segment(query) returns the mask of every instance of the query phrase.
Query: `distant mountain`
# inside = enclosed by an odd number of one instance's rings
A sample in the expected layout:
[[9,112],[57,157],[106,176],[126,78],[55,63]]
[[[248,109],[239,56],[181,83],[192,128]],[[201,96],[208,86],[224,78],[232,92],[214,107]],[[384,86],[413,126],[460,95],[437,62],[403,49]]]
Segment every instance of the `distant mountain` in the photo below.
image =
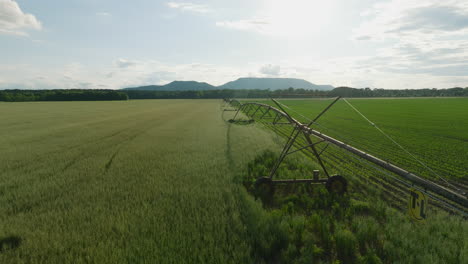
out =
[[165,85],[154,85],[144,86],[129,88],[124,88],[124,90],[141,90],[162,91],[184,91],[193,90],[191,91],[212,90],[217,88],[205,82],[187,81],[174,81],[170,83]]
[[268,89],[273,90],[293,88],[298,89],[300,88],[310,90],[332,90],[334,87],[330,85],[317,85],[302,79],[288,78],[239,78],[238,80],[232,81],[220,86],[213,86],[205,82],[187,81],[174,81],[165,85],[153,85],[128,88],[124,88],[124,90],[140,90],[163,91],[192,91],[211,90],[218,89],[245,90],[258,89],[263,90]]
[[352,97],[353,97],[359,94],[359,95],[363,96],[365,95],[363,95],[366,90],[365,89],[361,89],[348,87],[337,87],[328,93],[332,96]]
[[217,87],[220,89],[263,89],[277,90],[280,89],[287,89],[291,87],[297,89],[301,88],[309,90],[332,90],[334,87],[330,85],[318,85],[314,84],[302,79],[288,78],[240,78]]

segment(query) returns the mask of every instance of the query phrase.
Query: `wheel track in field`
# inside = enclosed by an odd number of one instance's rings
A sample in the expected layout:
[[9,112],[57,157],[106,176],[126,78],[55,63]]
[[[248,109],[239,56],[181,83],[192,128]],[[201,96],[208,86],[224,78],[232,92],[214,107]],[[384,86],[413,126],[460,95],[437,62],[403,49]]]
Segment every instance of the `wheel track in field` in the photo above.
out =
[[[109,135],[104,136],[86,141],[82,143],[72,145],[63,147],[57,150],[49,151],[42,153],[34,158],[28,160],[28,163],[34,164],[38,164],[49,159],[50,159],[50,155],[58,154],[64,151],[68,151],[85,147],[86,146],[98,143],[104,140],[110,139],[130,129],[130,126],[120,130],[112,133]],[[8,169],[12,171],[23,169],[25,166],[24,162],[20,161],[18,165],[14,166],[9,166]],[[62,172],[65,171],[76,162],[73,160],[66,164],[62,169]]]
[[[83,143],[77,144],[60,149],[61,151],[50,151],[45,154],[41,154],[38,159],[30,160],[29,159],[27,164],[20,164],[13,169],[9,168],[10,172],[14,173],[15,171],[20,170],[34,171],[43,166],[43,162],[49,160],[51,155],[60,153],[63,149],[63,151],[73,149],[84,149],[77,154],[59,170],[55,172],[47,172],[38,174],[36,173],[28,173],[30,177],[24,177],[19,181],[16,180],[12,181],[4,182],[1,186],[2,189],[9,189],[9,190],[17,188],[23,184],[32,184],[36,181],[43,181],[64,173],[85,157],[89,156],[90,149],[89,146],[92,145],[91,150],[99,150],[97,151],[108,149],[116,144],[113,141],[115,137],[121,135],[126,132],[131,130],[134,127],[139,127],[140,124],[149,124],[142,131],[141,129],[122,140],[126,142],[133,139],[147,130],[151,128],[153,121],[160,119],[164,119],[164,117],[154,117],[156,118],[146,119],[142,121],[132,123],[122,129],[113,132],[103,136],[89,140]],[[111,155],[112,161],[117,156],[119,149]],[[109,162],[110,158],[104,166],[104,169],[108,163],[107,170],[113,162]],[[123,142],[120,140],[119,145]],[[32,167],[28,165],[32,163]],[[83,180],[76,180],[79,182]]]
[[[147,124],[146,126],[143,126],[143,129],[141,129],[124,140],[119,142],[117,149],[112,153],[107,161],[104,166],[104,170],[103,175],[107,173],[111,167],[115,158],[116,158],[122,148],[135,139],[141,135],[146,133],[146,132],[154,127],[154,121],[159,120],[170,120],[165,123],[175,122],[176,120],[173,118],[165,118],[158,117],[143,121],[140,123]],[[168,114],[169,117],[171,117],[176,114],[172,113],[171,115]],[[182,113],[185,113],[181,110],[178,110]]]
[[228,165],[229,170],[234,170],[235,168],[234,159],[232,154],[231,143],[231,128],[232,124],[227,122],[226,141],[226,146],[225,155]]
[[[37,164],[49,159],[51,154],[52,155],[65,151],[67,151],[82,148],[82,147],[102,142],[103,141],[119,135],[131,129],[133,126],[128,126],[124,128],[106,135],[102,135],[96,138],[91,138],[87,140],[80,143],[62,147],[55,150],[48,151],[37,154],[37,156],[31,159],[28,159],[28,164]],[[8,166],[8,170],[15,170],[25,168],[25,164],[22,159],[21,161],[17,161],[17,165],[13,165]],[[96,121],[89,121],[78,124],[75,124],[69,127],[74,127],[78,126],[102,124],[102,120],[98,120]],[[150,111],[138,112],[140,113],[131,115],[132,116],[137,116],[141,114],[153,112],[149,110]],[[34,140],[30,140],[25,142],[39,142],[44,139],[36,139]],[[111,118],[109,119],[103,119],[106,121],[115,121],[117,118]],[[53,134],[58,134],[59,136],[60,132],[55,130]],[[139,123],[135,123],[134,126],[138,126]],[[71,165],[68,166],[73,165],[73,161],[70,161]],[[92,129],[99,129],[97,128],[89,128]]]
[[[103,164],[104,171],[100,174],[95,176],[102,176],[108,173],[115,159],[123,148],[131,142],[140,136],[146,133],[156,125],[154,121],[159,120],[169,120],[169,122],[173,122],[173,119],[162,117],[159,116],[144,120],[125,128],[120,131],[113,133],[114,137],[112,138],[102,136],[101,139],[105,142],[95,147],[95,148],[106,151],[108,149],[117,146],[117,149],[110,155],[108,160]],[[60,189],[63,191],[67,190],[73,192],[79,191],[80,188],[78,186],[89,183],[89,177],[78,177],[73,179],[73,184],[68,184]],[[118,141],[118,144],[114,144],[113,138],[118,134],[122,134],[124,131],[128,131],[133,132],[127,136],[123,139]],[[47,193],[43,198],[42,201],[49,201],[57,199],[61,195],[56,193],[52,194]],[[73,160],[73,164],[70,166],[68,168],[80,161],[80,157],[84,157],[89,155],[89,149],[86,151],[84,151]],[[37,202],[32,202],[34,203],[29,203],[22,206],[27,210],[41,203]],[[140,127],[139,124],[145,124],[139,129],[131,130],[132,127]],[[57,175],[59,173],[55,173],[52,177]],[[22,210],[17,210],[14,212],[19,212]]]
[[142,130],[141,130],[125,139],[124,141],[119,142],[119,145],[116,150],[110,157],[108,161],[106,162],[104,168],[105,168],[104,175],[109,170],[115,158],[124,146],[132,141],[139,136],[145,133],[150,129],[153,127],[151,126],[150,126],[146,128]]
[[[89,153],[88,149],[83,147],[91,145],[98,143],[96,142],[103,143],[103,145],[99,145],[99,149],[106,149],[110,146],[111,148],[114,144],[113,143],[113,138],[131,129],[131,127],[127,127],[123,129],[113,133],[112,134],[108,136],[104,136],[94,140],[92,140],[84,144],[80,144],[77,148],[82,147],[87,150],[86,151],[82,151],[78,154],[62,168],[62,173],[66,171],[71,167],[77,163],[82,160],[82,158],[89,155]],[[107,170],[109,166],[110,168],[110,163],[112,163],[112,159],[117,155],[118,151],[120,151],[120,146],[117,151],[113,154],[111,159],[110,162],[106,163],[106,168]],[[129,141],[128,140],[128,139],[124,139],[123,142]],[[129,137],[132,139],[135,137],[131,136]],[[121,142],[123,141],[118,141]],[[120,142],[119,145],[121,144]]]
[[[126,127],[107,136],[103,136],[97,139],[93,139],[80,144],[76,144],[63,148],[58,151],[57,150],[44,153],[34,159],[28,160],[28,164],[21,163],[16,166],[9,167],[8,170],[14,172],[20,170],[35,170],[41,167],[43,162],[49,160],[51,155],[60,153],[66,150],[72,150],[85,147],[98,142],[103,142],[103,140],[110,139],[130,129],[130,127]],[[20,182],[15,181],[1,184],[1,190],[0,195],[2,195],[8,190],[12,191],[19,188],[25,181],[27,184],[31,184],[35,181],[41,181],[47,179],[45,178],[53,177],[59,174],[63,174],[65,172],[71,167],[81,160],[80,158],[86,156],[88,153],[85,151],[81,151],[80,153],[74,156],[74,158],[65,164],[62,169],[55,173],[39,174],[31,174],[31,177],[25,178]],[[31,205],[25,205],[24,208],[29,208]],[[33,166],[28,166],[29,164],[33,164]],[[18,210],[21,211],[26,211],[24,210]]]
[[[79,154],[75,155],[73,159],[66,163],[60,172],[64,172],[67,170],[79,161],[83,157],[89,155],[89,150],[88,146],[92,146],[99,145],[99,149],[105,149],[113,143],[109,141],[118,136],[127,132],[131,132],[133,127],[140,127],[140,124],[147,124],[153,122],[159,118],[151,118],[150,120],[146,120],[132,123],[122,129],[113,132],[96,138],[93,138],[82,143],[76,144],[70,146],[66,146],[57,150],[41,153],[41,155],[34,159],[30,160],[30,163],[40,163],[44,161],[49,159],[51,155],[66,151],[78,149],[83,149],[86,151],[81,151]],[[16,166],[8,168],[14,170],[23,168],[25,164],[21,163]],[[91,124],[98,123],[100,122],[91,122]],[[126,140],[124,136],[124,142]],[[146,112],[151,112],[150,110]],[[120,145],[120,141],[118,144]]]
[[[17,202],[12,203],[13,207],[7,209],[6,214],[11,215],[27,212],[31,210],[42,203],[46,201],[52,201],[57,199],[60,197],[60,193],[51,193],[49,192],[40,199],[36,199],[33,201],[29,201],[26,203],[21,203],[17,204]],[[123,147],[126,143],[130,142],[138,136],[146,132],[147,129],[137,131],[125,139],[120,143],[118,148],[111,156],[111,157],[105,165],[105,170],[102,175],[106,173],[110,167],[114,158]],[[79,154],[72,160],[65,165],[60,172],[48,176],[53,177],[64,172],[75,164],[82,160],[81,158],[89,155],[88,151],[84,151]],[[102,140],[105,140],[104,146],[103,144],[96,146],[100,149],[106,149],[113,146],[112,138],[119,134],[130,129],[129,127],[112,134],[112,137],[102,137]],[[82,183],[87,181],[87,179],[84,178],[75,180],[73,186],[76,186]],[[94,142],[88,142],[86,145],[92,144]]]

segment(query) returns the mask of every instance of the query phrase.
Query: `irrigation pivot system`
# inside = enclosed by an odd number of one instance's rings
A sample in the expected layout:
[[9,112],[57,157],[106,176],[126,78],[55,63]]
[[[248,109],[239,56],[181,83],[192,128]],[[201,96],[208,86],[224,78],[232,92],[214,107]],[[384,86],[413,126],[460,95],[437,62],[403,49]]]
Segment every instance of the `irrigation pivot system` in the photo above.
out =
[[[342,193],[346,191],[347,187],[347,182],[343,175],[330,175],[321,157],[322,153],[326,150],[329,145],[335,146],[345,151],[376,165],[381,168],[397,175],[410,184],[424,192],[430,194],[435,199],[443,203],[467,217],[468,199],[465,193],[460,193],[447,187],[441,185],[433,181],[423,178],[380,158],[376,157],[348,144],[338,140],[310,127],[340,99],[340,96],[334,100],[308,124],[303,124],[291,116],[278,101],[271,99],[277,107],[271,105],[255,102],[250,102],[242,103],[234,99],[225,99],[225,101],[230,107],[223,110],[236,112],[230,122],[234,123],[238,122],[255,122],[260,123],[270,128],[287,139],[280,155],[269,174],[256,180],[256,186],[267,185],[296,183],[325,184],[330,192]],[[276,179],[275,175],[280,165],[287,156],[300,151],[311,157],[316,159],[322,170],[326,178],[319,178],[319,172],[315,170],[311,179]],[[284,130],[278,129],[283,126],[289,126],[293,131],[287,134]],[[327,144],[322,149],[317,148],[318,144]],[[250,118],[246,121],[240,118],[243,115]]]

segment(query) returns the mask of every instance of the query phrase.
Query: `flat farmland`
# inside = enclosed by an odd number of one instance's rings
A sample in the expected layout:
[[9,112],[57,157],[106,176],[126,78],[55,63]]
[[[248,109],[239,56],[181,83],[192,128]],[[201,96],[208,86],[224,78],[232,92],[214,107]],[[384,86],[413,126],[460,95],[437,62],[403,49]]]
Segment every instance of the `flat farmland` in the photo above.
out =
[[262,131],[252,132],[253,127],[229,126],[221,117],[220,100],[141,100],[120,102],[66,102],[0,103],[0,249],[0,263],[180,263],[187,262],[210,263],[239,263],[251,261],[248,229],[242,215],[249,207],[261,208],[260,204],[254,203],[234,180],[235,175],[260,149],[274,145],[269,136]]
[[[343,100],[338,101],[328,112],[319,119],[313,128],[328,135],[403,167],[424,177],[440,180],[437,174],[444,178],[455,179],[467,182],[468,176],[468,98],[427,98],[395,99],[347,99],[348,102],[389,136],[403,147],[403,150],[375,128]],[[303,123],[307,123],[322,111],[332,101],[315,99],[303,100],[297,100],[279,99],[286,111]],[[276,106],[272,101],[258,101]],[[429,166],[430,170],[424,166]]]
[[[235,114],[226,110],[221,100],[132,100],[115,102],[54,102],[0,103],[0,263],[328,263],[465,263],[468,255],[465,233],[468,227],[465,220],[441,210],[429,210],[430,216],[424,224],[412,222],[403,211],[408,195],[399,186],[385,182],[373,171],[346,157],[338,150],[332,149],[325,151],[324,158],[332,173],[343,172],[350,184],[348,193],[339,197],[329,194],[322,185],[311,188],[296,186],[291,193],[277,192],[273,198],[275,207],[254,199],[243,185],[248,177],[264,176],[282,148],[283,137],[257,123],[250,124],[225,122]],[[449,179],[464,180],[466,175],[457,175],[466,168],[465,159],[466,135],[460,125],[466,126],[465,99],[437,99],[399,100],[356,100],[349,101],[383,129],[439,172],[450,171]],[[340,102],[320,120],[321,131],[392,158],[397,157],[395,150],[384,152],[386,141],[365,133],[369,127]],[[310,170],[319,167],[304,155],[296,154],[279,167],[283,175],[294,177],[311,177]],[[330,100],[279,100],[293,110],[299,119],[317,114]],[[418,168],[415,164],[401,158],[397,162]],[[447,156],[458,160],[447,166],[439,163],[449,160]],[[426,140],[436,145],[427,150]],[[436,116],[435,105],[444,113]],[[447,151],[436,155],[433,148]],[[434,142],[443,136],[446,141]],[[434,164],[431,157],[439,157]]]

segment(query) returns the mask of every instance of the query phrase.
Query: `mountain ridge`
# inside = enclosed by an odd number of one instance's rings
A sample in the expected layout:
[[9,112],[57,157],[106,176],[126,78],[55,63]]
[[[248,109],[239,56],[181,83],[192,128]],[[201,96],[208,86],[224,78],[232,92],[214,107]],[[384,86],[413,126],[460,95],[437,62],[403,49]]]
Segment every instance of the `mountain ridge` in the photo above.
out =
[[190,91],[188,90],[197,91],[221,89],[240,90],[250,90],[257,89],[264,90],[268,89],[273,90],[286,89],[290,88],[312,90],[332,90],[334,87],[330,85],[317,85],[309,82],[303,79],[291,78],[272,78],[250,77],[242,77],[219,86],[214,86],[205,82],[189,81],[174,81],[164,85],[153,85],[125,88],[121,90],[141,90],[164,91]]
[[174,81],[164,85],[151,85],[135,87],[128,88],[124,88],[121,90],[143,90],[166,91],[183,91],[192,90],[196,91],[207,90],[213,90],[217,88],[205,82],[189,81]]

